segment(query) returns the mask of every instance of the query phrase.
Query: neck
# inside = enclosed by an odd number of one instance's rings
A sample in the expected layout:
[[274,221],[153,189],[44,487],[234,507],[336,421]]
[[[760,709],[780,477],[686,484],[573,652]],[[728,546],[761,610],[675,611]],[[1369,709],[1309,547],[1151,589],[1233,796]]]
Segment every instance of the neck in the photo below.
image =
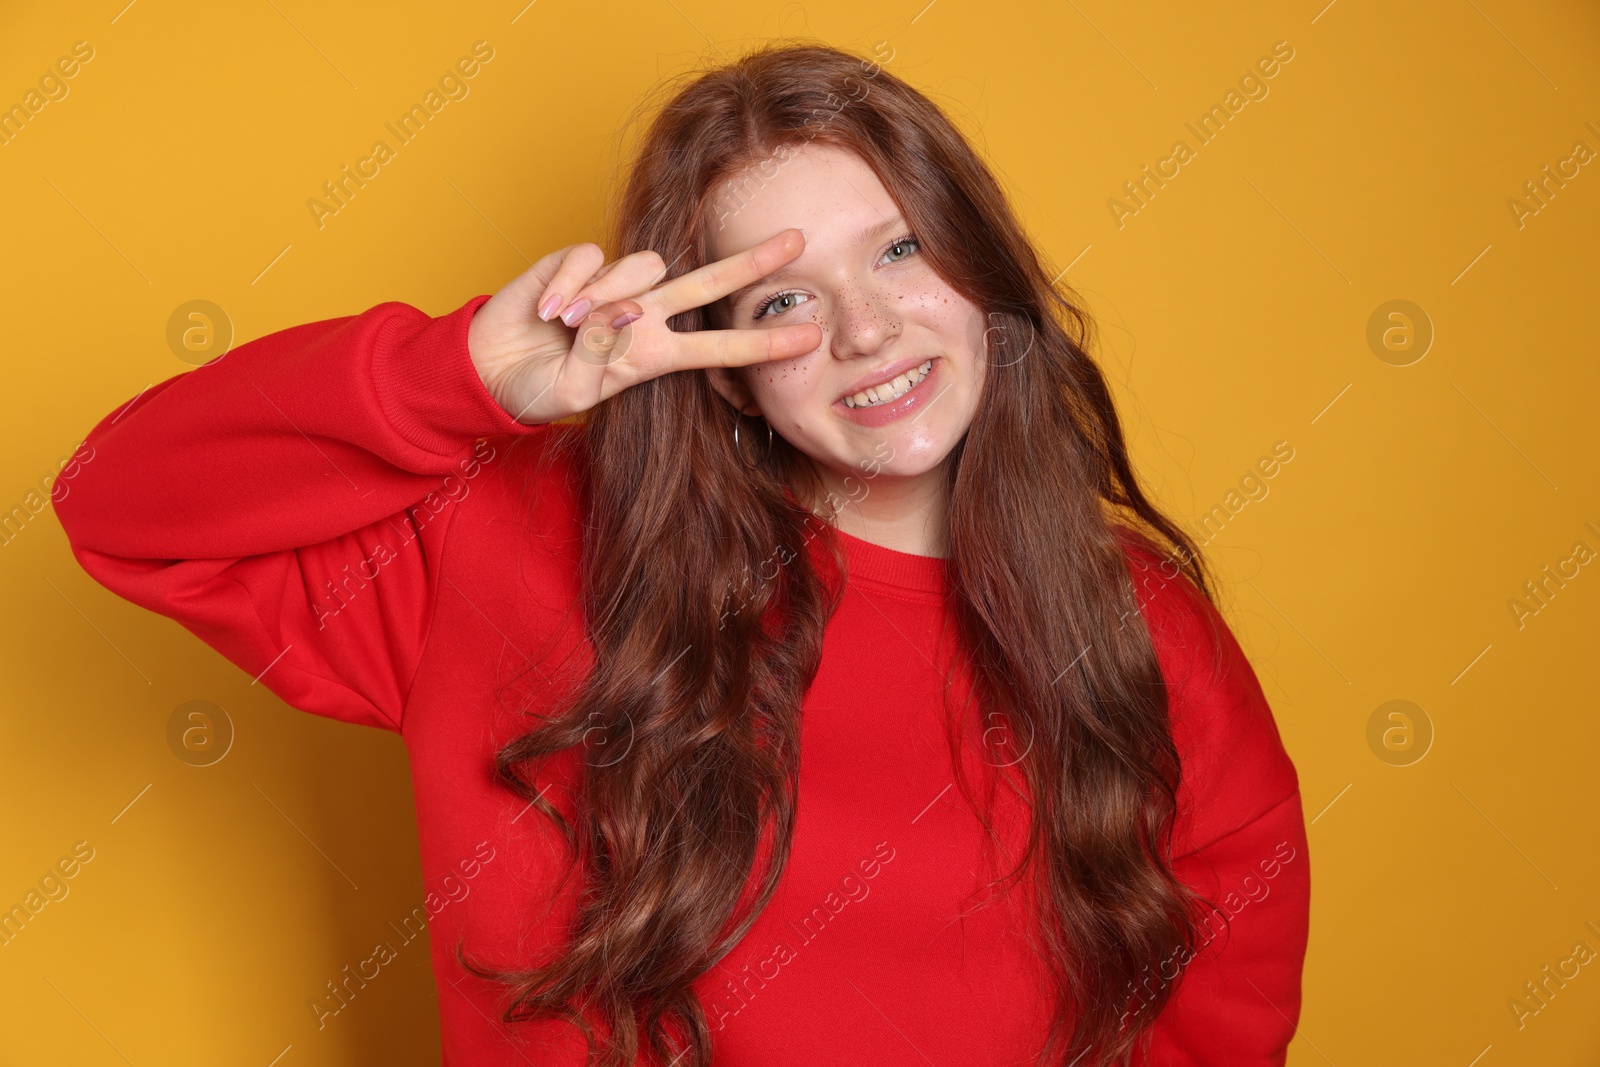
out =
[[948,558],[946,520],[948,499],[945,468],[941,466],[916,476],[894,476],[882,471],[876,477],[864,472],[843,473],[820,467],[817,472],[822,490],[820,497],[811,504],[813,511],[847,534],[880,546],[915,555]]

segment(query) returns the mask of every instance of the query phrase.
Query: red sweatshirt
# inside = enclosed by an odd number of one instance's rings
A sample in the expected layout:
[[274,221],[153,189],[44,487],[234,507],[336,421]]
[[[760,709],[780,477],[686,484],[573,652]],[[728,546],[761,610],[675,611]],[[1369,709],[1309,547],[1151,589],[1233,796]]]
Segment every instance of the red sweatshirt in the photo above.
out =
[[[453,959],[455,942],[498,966],[524,965],[556,941],[575,897],[555,884],[561,845],[546,819],[489,774],[493,752],[525,728],[510,708],[558,705],[588,649],[578,608],[579,513],[564,464],[536,477],[531,461],[560,426],[516,423],[487,393],[469,358],[466,329],[485,295],[438,319],[394,301],[354,316],[299,325],[245,344],[216,361],[156,384],[106,416],[88,435],[96,460],[82,465],[56,509],[80,565],[113,592],[179,622],[299,710],[401,733],[410,755],[426,901],[359,969],[369,977],[425,923],[430,929],[446,1065],[582,1064],[582,1038],[562,1022],[500,1024],[495,986],[465,973]],[[951,666],[937,635],[948,563],[841,536],[852,573],[804,704],[797,829],[779,892],[738,947],[698,983],[720,1064],[1025,1065],[1043,1037],[1049,981],[1024,941],[1031,914],[1013,892],[977,908],[983,849],[978,821],[955,786],[940,704]],[[1192,960],[1153,961],[1144,988],[1179,978],[1146,1062],[1155,1065],[1282,1065],[1297,1020],[1308,927],[1309,865],[1297,776],[1253,671],[1217,612],[1182,579],[1165,580],[1150,556],[1129,545],[1140,603],[1170,689],[1173,731],[1185,768],[1172,849],[1179,876],[1231,916]],[[310,1007],[320,1026],[335,1012],[358,1009],[356,972]],[[1026,816],[1001,789],[996,817],[1016,831]],[[497,700],[497,687],[522,673],[519,700]],[[570,790],[554,787],[547,798],[570,816]]]

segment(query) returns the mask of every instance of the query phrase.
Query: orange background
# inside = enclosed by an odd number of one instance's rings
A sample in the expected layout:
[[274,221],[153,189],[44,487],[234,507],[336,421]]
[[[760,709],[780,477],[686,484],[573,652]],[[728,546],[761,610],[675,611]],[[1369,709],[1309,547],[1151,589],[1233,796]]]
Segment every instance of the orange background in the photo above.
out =
[[[0,20],[0,107],[61,88],[0,146],[9,415],[0,425],[3,587],[0,908],[20,903],[80,840],[93,857],[0,953],[0,1061],[163,1064],[437,1063],[437,1012],[425,943],[410,943],[355,1005],[319,1033],[306,1001],[423,899],[406,758],[400,738],[294,712],[181,628],[110,595],[77,568],[39,490],[100,416],[197,361],[168,345],[168,319],[192,299],[215,303],[239,340],[399,298],[438,315],[500,285],[548,250],[595,237],[624,155],[626,116],[656,79],[776,36],[805,35],[871,55],[943,104],[995,167],[1044,252],[1089,304],[1141,469],[1163,504],[1198,525],[1224,580],[1223,607],[1259,673],[1301,777],[1313,853],[1313,910],[1303,1015],[1290,1064],[1592,1065],[1600,1049],[1600,963],[1588,963],[1519,1024],[1509,1002],[1583,943],[1600,953],[1597,854],[1595,648],[1600,631],[1600,507],[1595,320],[1600,203],[1600,12],[1586,3],[1228,4],[1225,16],[1189,5],[737,2],[326,5],[297,0],[238,5],[15,5]],[[306,203],[357,160],[479,40],[494,51],[426,126],[320,227]],[[174,711],[193,699],[214,703],[235,731],[225,756],[205,767],[182,761],[167,736]],[[1190,157],[1135,202],[1124,191],[1182,140]],[[1203,145],[1185,124],[1230,103],[1225,129]],[[1293,54],[1266,79],[1240,81],[1281,41]],[[68,79],[46,79],[79,40],[93,50]],[[1547,566],[1567,573],[1537,604],[1525,595]],[[1293,452],[1267,479],[1250,475],[1281,441]]]

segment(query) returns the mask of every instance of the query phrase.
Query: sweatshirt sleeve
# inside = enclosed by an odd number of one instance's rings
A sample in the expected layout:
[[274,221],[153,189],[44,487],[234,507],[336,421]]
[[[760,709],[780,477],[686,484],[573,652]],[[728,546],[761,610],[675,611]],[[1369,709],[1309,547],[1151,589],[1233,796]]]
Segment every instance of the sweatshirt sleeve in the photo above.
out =
[[202,366],[160,382],[110,412],[87,434],[88,457],[53,493],[54,507],[77,561],[96,581],[133,603],[174,619],[297,709],[397,732],[434,611],[445,535],[471,480],[496,453],[480,439],[542,430],[516,421],[489,395],[469,357],[466,337],[471,317],[489,297],[483,294],[438,319],[400,302],[383,303],[357,315],[299,325],[250,341]]
[[1168,685],[1173,733],[1183,764],[1172,842],[1173,871],[1179,879],[1212,904],[1200,914],[1200,938],[1195,953],[1173,952],[1148,971],[1142,989],[1177,983],[1171,998],[1149,1032],[1149,1046],[1131,1062],[1142,1067],[1282,1067],[1298,1024],[1309,921],[1310,866],[1298,779],[1255,673],[1219,612],[1190,582],[1148,557],[1131,571]]

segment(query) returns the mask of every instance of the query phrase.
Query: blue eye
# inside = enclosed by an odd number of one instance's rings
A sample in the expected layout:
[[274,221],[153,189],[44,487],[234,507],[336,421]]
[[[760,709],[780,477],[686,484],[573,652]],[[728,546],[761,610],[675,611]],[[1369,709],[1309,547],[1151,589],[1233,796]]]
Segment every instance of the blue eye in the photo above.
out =
[[[766,313],[781,301],[806,295],[793,289],[768,296],[752,311],[752,318],[756,320],[766,317]],[[913,250],[920,249],[920,241],[912,235],[906,234],[894,240],[886,249],[884,254],[889,255],[897,249],[906,248]],[[889,261],[895,263],[902,262],[911,255],[911,251],[907,251],[903,256]],[[798,305],[791,304],[777,309],[780,314]]]
[[[766,311],[780,301],[806,295],[795,291],[786,291],[766,298],[753,312],[753,317],[757,319],[764,317]],[[789,310],[789,306],[778,310],[782,311]]]

